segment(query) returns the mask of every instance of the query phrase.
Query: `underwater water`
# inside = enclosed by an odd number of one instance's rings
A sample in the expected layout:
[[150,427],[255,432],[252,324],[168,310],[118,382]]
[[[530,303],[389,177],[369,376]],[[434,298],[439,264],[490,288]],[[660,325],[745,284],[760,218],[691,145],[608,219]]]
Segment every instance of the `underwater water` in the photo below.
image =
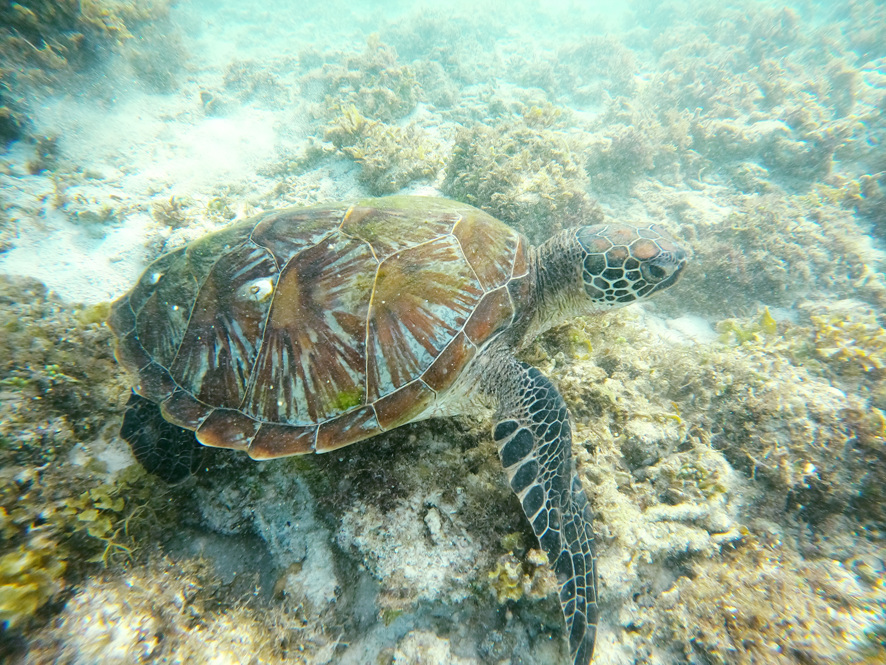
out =
[[559,665],[571,662],[553,574],[500,465],[488,414],[416,422],[327,454],[258,462],[239,451],[208,450],[194,475],[170,485],[141,468],[119,432],[133,380],[115,360],[109,304],[131,289],[150,262],[216,230],[268,210],[400,194],[445,197],[483,209],[538,245],[562,230],[586,224],[658,224],[692,254],[681,282],[652,300],[557,326],[519,350],[518,358],[549,376],[570,409],[575,466],[594,513],[600,614],[594,665],[886,664],[886,282],[883,271],[886,213],[886,6],[872,0],[837,2],[371,2],[31,0],[0,7],[0,662],[85,664],[177,662],[378,665]]

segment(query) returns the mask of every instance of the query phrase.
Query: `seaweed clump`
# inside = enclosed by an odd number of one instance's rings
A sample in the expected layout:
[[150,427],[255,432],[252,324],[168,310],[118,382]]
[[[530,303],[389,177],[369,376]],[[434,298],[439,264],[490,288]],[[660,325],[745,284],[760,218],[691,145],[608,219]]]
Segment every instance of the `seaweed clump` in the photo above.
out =
[[874,645],[858,642],[850,636],[857,633],[857,623],[866,624],[883,601],[882,593],[866,587],[847,573],[840,562],[825,558],[817,561],[804,560],[772,534],[747,532],[743,543],[718,558],[692,561],[687,565],[687,575],[679,578],[664,594],[656,610],[657,620],[645,625],[657,625],[651,638],[653,642],[672,641],[683,651],[678,655],[688,660],[699,656],[707,663],[729,664],[764,662],[776,665],[823,665],[834,662],[855,663],[882,662],[878,659],[864,660],[865,653]]
[[695,258],[694,263],[703,270],[686,288],[691,289],[694,306],[707,314],[733,316],[737,313],[751,311],[763,300],[767,305],[790,307],[806,299],[828,294],[853,292],[860,298],[878,305],[886,304],[886,282],[877,268],[878,258],[867,237],[842,207],[820,195],[786,196],[774,192],[766,195],[740,195],[732,200],[730,212],[714,223],[692,218],[689,208],[675,207],[678,215],[692,221],[692,227],[684,225],[682,235],[689,238]]
[[507,77],[525,88],[541,88],[557,99],[570,98],[576,106],[592,106],[609,97],[634,94],[638,86],[639,63],[636,55],[617,37],[585,34],[578,42],[568,42],[554,52],[547,51],[533,52],[527,55],[517,51],[507,59]]
[[[66,569],[65,553],[58,551],[56,542],[44,535],[37,533],[16,548],[0,556],[0,623],[6,628],[17,628],[35,614],[38,609],[54,597],[64,586],[63,576]],[[15,532],[7,527],[3,529],[5,538],[12,536]]]
[[654,174],[664,182],[673,181],[683,172],[692,172],[696,154],[687,149],[690,144],[688,111],[668,110],[657,114],[624,98],[618,98],[597,121],[598,126],[590,138],[588,147],[584,153],[585,166],[590,178],[590,186],[597,192],[626,191],[643,179]]
[[110,566],[133,559],[137,539],[151,534],[166,519],[174,519],[175,508],[137,466],[114,472],[108,467],[121,461],[112,443],[122,409],[121,398],[127,390],[112,356],[109,331],[104,324],[108,306],[73,307],[62,304],[40,284],[29,280],[1,277],[0,284],[0,454],[0,618],[7,627],[21,630],[42,619],[41,608],[64,595],[89,571],[100,565]]
[[59,82],[66,72],[80,71],[94,62],[103,46],[120,44],[133,37],[132,29],[168,14],[170,0],[151,0],[147,2],[131,3],[109,0],[38,0],[24,5],[17,3],[4,3],[0,10],[0,51],[10,64],[17,65],[12,71],[16,77],[43,83]]
[[343,109],[340,115],[327,126],[324,138],[338,150],[360,165],[359,180],[366,185],[371,195],[381,195],[394,193],[416,180],[434,178],[443,165],[439,145],[423,130],[415,124],[405,126],[389,125],[365,118],[355,106],[351,105]]
[[[333,118],[342,109],[352,106],[363,116],[383,122],[391,122],[401,119],[413,111],[420,98],[420,87],[414,70],[411,66],[400,64],[396,49],[382,42],[377,35],[370,35],[365,49],[361,54],[343,56],[341,64],[326,64],[306,75],[303,84],[309,88],[317,82],[323,90],[324,98],[322,115]],[[303,62],[309,62],[307,56],[302,57]]]
[[872,308],[853,301],[840,301],[826,307],[812,308],[811,321],[815,330],[815,347],[817,354],[840,374],[857,375],[866,374],[872,377],[882,377],[886,368],[886,331],[878,320]]
[[443,186],[444,193],[456,199],[472,204],[517,227],[534,242],[540,242],[562,228],[599,221],[603,216],[597,204],[587,193],[588,179],[582,164],[580,139],[576,136],[554,128],[561,123],[562,112],[554,106],[526,108],[520,117],[492,126],[481,124],[459,130]]

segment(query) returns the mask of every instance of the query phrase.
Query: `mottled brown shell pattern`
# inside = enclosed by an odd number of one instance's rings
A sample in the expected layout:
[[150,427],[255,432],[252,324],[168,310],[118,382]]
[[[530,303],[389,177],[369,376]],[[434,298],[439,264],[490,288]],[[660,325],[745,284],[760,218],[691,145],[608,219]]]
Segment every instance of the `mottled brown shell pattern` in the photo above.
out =
[[515,310],[507,284],[525,277],[528,270],[527,241],[501,222],[470,206],[437,198],[391,197],[344,206],[319,206],[271,212],[221,230],[162,257],[149,266],[134,289],[113,304],[110,323],[118,338],[117,359],[137,377],[136,393],[159,404],[166,420],[194,431],[204,445],[245,450],[255,459],[334,450],[422,417],[444,395],[483,346],[513,321]]

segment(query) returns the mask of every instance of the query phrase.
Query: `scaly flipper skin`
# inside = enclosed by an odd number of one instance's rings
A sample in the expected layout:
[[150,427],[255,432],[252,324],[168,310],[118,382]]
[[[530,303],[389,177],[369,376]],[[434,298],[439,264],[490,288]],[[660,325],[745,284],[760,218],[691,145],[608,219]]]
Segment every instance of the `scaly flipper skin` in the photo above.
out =
[[593,654],[598,612],[591,512],[571,455],[572,437],[566,405],[553,384],[535,368],[505,355],[489,365],[495,369],[485,376],[485,390],[499,401],[493,434],[511,487],[518,497],[560,584],[559,599],[566,623],[571,660],[574,665],[589,665]]
[[158,406],[154,403],[134,393],[132,393],[128,402],[120,434],[122,438],[128,442],[136,459],[148,472],[156,475],[168,483],[176,483],[186,479],[198,470],[204,458],[206,449],[195,438],[193,432],[173,425],[164,419]]

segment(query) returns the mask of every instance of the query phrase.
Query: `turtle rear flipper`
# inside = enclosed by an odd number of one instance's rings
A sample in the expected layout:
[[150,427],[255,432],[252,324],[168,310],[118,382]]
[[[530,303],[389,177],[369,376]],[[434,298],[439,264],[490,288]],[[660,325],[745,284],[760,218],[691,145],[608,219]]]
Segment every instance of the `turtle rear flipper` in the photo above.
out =
[[511,487],[518,497],[525,512],[559,582],[559,599],[565,619],[571,659],[573,665],[588,665],[593,655],[598,612],[591,512],[571,455],[572,438],[566,405],[555,387],[539,370],[511,358],[498,365],[498,369],[487,377],[487,390],[497,395],[499,402],[494,437]]
[[156,475],[168,483],[176,483],[184,480],[197,471],[202,463],[206,449],[197,440],[192,431],[176,426],[166,421],[162,416],[158,405],[134,393],[128,402],[120,432],[120,436],[128,442],[137,461],[150,473]]

